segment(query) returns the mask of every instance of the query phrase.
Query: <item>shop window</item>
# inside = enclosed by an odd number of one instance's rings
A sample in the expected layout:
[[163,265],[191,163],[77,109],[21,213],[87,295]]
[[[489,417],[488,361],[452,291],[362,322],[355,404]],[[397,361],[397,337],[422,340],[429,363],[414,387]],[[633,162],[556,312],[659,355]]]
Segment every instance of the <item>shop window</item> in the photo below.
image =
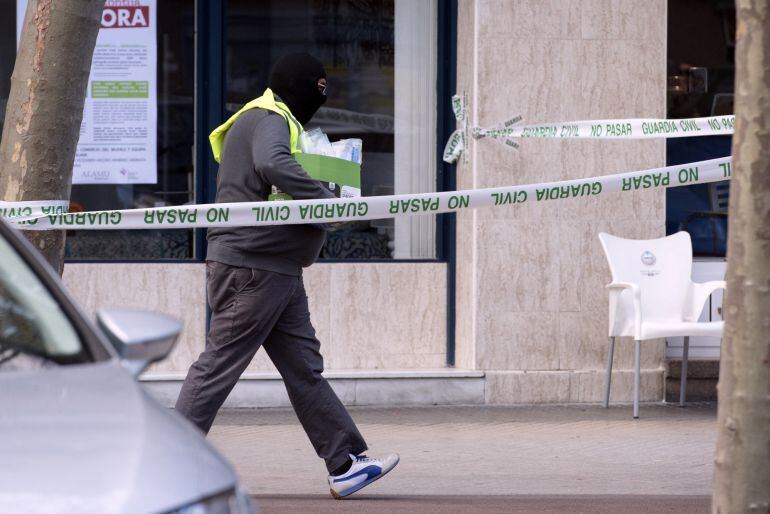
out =
[[[324,64],[328,77],[328,100],[305,129],[320,127],[331,139],[358,138],[363,141],[361,176],[362,196],[435,191],[436,181],[436,1],[386,0],[269,0],[258,2],[243,0],[228,0],[226,26],[226,117],[265,90],[272,63],[287,53],[305,51],[315,56]],[[389,219],[351,223],[331,230],[320,257],[328,259],[435,258],[435,216],[425,216],[398,220]]]
[[[194,2],[187,0],[140,1],[139,6],[108,0],[93,60],[73,178],[70,210],[85,211],[180,205],[195,202],[195,185],[193,161],[194,119]],[[66,258],[79,260],[193,259],[194,230],[172,230],[68,231],[66,242]],[[16,30],[26,8],[26,0],[0,0],[1,12],[18,14],[0,19],[0,120],[4,112],[16,49]],[[127,17],[119,13],[119,8],[132,10]]]
[[[226,6],[225,113],[227,117],[264,90],[271,65],[286,52],[307,51],[322,60],[328,73],[329,101],[306,128],[321,127],[332,139],[359,138],[363,141],[361,180],[363,196],[436,191],[437,0],[415,1],[405,0],[228,0]],[[100,81],[130,82],[126,99],[111,106],[112,85],[89,83],[90,107],[86,107],[84,124],[94,123],[97,109],[100,136],[118,150],[95,156],[86,174],[75,172],[70,209],[86,211],[180,205],[214,200],[195,197],[196,183],[206,177],[196,176],[194,164],[195,104],[195,3],[189,0],[143,0],[155,22],[154,34],[143,39],[140,61],[148,56],[156,61],[152,78],[132,77],[127,64],[109,53],[100,53],[101,67],[118,67]],[[359,222],[339,227],[331,232],[321,258],[332,259],[434,259],[436,255],[436,222],[435,215]],[[67,231],[66,256],[68,260],[133,260],[196,259],[196,238],[205,231],[178,229],[171,230]],[[3,120],[16,50],[16,15],[0,18],[0,124]],[[137,137],[151,142],[154,158],[142,172],[147,176],[127,178],[133,170],[116,170],[124,176],[101,180],[108,175],[93,162],[121,160]],[[27,0],[0,0],[3,13],[21,13]],[[154,115],[141,114],[142,98],[149,103]],[[138,117],[139,121],[126,130],[126,121]],[[107,7],[127,4],[107,1]]]
[[[734,1],[668,0],[668,74],[667,110],[669,119],[732,114],[734,86],[735,8]],[[715,183],[669,188],[666,192],[666,228],[667,235],[684,229],[692,236],[694,255],[724,257],[726,252],[729,181]],[[731,136],[707,136],[696,138],[667,139],[667,164],[673,165],[726,156],[731,154]]]
[[[75,184],[72,189],[71,206],[74,210],[124,209],[167,206],[195,203],[195,180],[193,160],[194,120],[194,3],[188,0],[159,0],[155,2],[141,2],[150,5],[150,17],[156,12],[156,34],[144,41],[149,54],[156,53],[155,100],[150,108],[156,109],[157,122],[139,121],[137,125],[155,133],[155,151],[151,152],[158,170],[135,183],[117,184]],[[193,259],[195,231],[190,229],[166,230],[82,231],[70,231],[67,238],[66,257],[72,259],[116,259],[123,260],[146,259]],[[141,102],[126,98],[124,105],[134,104],[141,110]],[[106,98],[101,109],[110,109],[111,105]],[[122,139],[121,143],[131,143],[131,137]],[[131,145],[114,145],[131,150]],[[92,74],[97,65],[95,60],[92,65]]]

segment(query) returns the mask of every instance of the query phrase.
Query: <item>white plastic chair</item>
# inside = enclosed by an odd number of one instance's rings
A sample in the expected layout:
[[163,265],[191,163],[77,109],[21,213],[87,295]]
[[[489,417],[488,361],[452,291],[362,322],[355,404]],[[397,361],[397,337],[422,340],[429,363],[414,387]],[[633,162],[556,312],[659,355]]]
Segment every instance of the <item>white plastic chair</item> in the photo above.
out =
[[605,385],[604,407],[609,405],[612,366],[615,338],[624,336],[633,337],[635,341],[635,371],[633,417],[639,418],[640,380],[640,341],[666,337],[684,336],[684,343],[681,376],[680,407],[685,403],[689,336],[722,336],[724,323],[720,321],[712,322],[697,322],[706,301],[715,290],[725,288],[725,281],[712,281],[704,283],[695,283],[691,281],[692,261],[692,248],[689,234],[683,231],[667,237],[649,240],[635,240],[622,238],[603,233],[599,235],[612,275],[612,283],[608,284],[609,294],[609,347]]

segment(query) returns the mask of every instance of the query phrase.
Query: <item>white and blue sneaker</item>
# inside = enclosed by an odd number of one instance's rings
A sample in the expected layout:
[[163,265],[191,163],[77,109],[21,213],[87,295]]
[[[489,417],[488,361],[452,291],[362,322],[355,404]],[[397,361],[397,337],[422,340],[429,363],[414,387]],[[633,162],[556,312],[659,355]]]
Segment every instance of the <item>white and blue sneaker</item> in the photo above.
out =
[[350,495],[385,475],[397,465],[400,457],[396,454],[390,454],[382,458],[369,458],[362,454],[357,456],[350,454],[351,461],[353,461],[349,470],[341,475],[328,477],[331,495],[336,499],[340,499]]

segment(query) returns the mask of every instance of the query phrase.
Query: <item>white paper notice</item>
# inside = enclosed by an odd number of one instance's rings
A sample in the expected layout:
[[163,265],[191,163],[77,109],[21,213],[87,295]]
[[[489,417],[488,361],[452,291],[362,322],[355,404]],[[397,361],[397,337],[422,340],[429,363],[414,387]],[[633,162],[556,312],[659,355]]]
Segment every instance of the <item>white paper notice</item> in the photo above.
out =
[[[157,182],[157,87],[156,0],[107,0],[103,12],[100,29],[96,43],[86,95],[82,122],[73,171],[73,184],[153,184]],[[17,9],[20,27],[28,0],[17,0]]]

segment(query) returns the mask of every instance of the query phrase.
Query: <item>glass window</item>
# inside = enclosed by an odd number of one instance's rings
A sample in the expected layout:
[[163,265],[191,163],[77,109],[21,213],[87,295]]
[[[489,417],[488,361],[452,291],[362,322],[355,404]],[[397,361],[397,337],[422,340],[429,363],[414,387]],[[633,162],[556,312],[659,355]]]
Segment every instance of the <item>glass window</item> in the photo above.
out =
[[82,362],[85,358],[86,352],[77,333],[55,299],[8,242],[0,236],[0,371],[22,368],[43,366],[52,363]]
[[[435,191],[436,41],[436,1],[414,2],[410,0],[269,0],[258,2],[243,0],[228,0],[226,26],[226,106],[227,117],[265,90],[271,65],[284,54],[303,51],[312,54],[323,63],[328,75],[328,100],[305,129],[320,127],[331,139],[360,138],[363,142],[361,176],[362,196]],[[434,258],[435,254],[435,220],[432,215],[395,221],[391,219],[347,224],[330,231],[320,257],[330,259]]]
[[[155,50],[157,58],[156,92],[157,126],[157,177],[153,183],[117,184],[84,184],[72,186],[72,210],[124,209],[176,205],[195,203],[195,186],[193,149],[194,131],[194,2],[187,0],[163,0],[157,2],[156,37],[153,45],[149,45],[149,51]],[[189,259],[194,257],[195,230],[190,229],[168,230],[70,231],[67,238],[66,257],[73,259]]]
[[[735,1],[669,0],[668,11],[668,88],[667,95],[668,119],[733,114],[735,23]],[[729,181],[715,183],[669,188],[666,192],[666,226],[668,234],[683,230],[689,231],[692,239],[694,256],[725,256],[727,235],[727,213],[729,190]],[[731,154],[731,136],[707,136],[696,138],[667,139],[667,164],[673,165],[726,156]]]

